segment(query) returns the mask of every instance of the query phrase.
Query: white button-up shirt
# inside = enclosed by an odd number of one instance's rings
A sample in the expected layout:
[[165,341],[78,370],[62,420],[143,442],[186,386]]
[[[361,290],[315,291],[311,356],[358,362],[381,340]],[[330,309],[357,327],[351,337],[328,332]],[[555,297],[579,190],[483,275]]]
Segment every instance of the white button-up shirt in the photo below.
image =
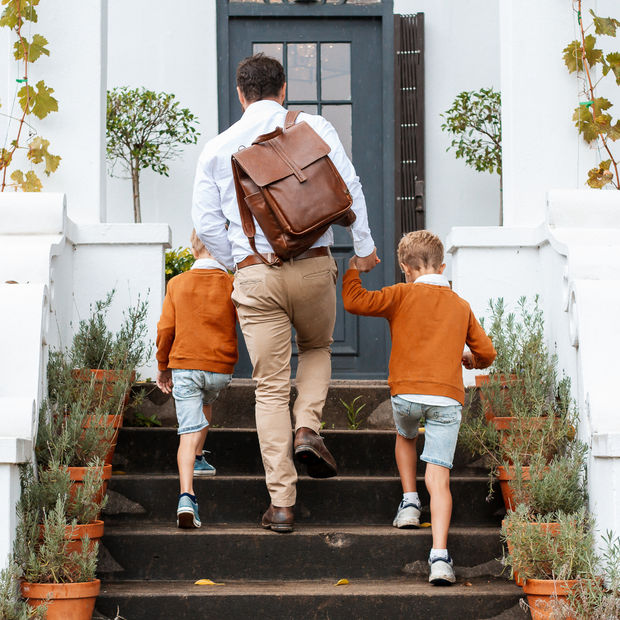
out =
[[[260,100],[248,106],[241,119],[225,131],[207,143],[198,162],[193,194],[192,219],[198,236],[215,259],[230,269],[253,253],[242,228],[232,172],[231,156],[242,147],[248,147],[260,135],[271,132],[277,127],[283,127],[287,110],[274,100]],[[369,227],[365,200],[360,182],[339,138],[333,126],[321,116],[300,113],[297,122],[306,121],[331,148],[330,157],[348,187],[353,199],[352,207],[357,219],[350,228],[356,255],[362,257],[370,255],[375,247]],[[255,240],[258,253],[274,252],[257,223]],[[330,246],[334,243],[331,227],[312,247]]]

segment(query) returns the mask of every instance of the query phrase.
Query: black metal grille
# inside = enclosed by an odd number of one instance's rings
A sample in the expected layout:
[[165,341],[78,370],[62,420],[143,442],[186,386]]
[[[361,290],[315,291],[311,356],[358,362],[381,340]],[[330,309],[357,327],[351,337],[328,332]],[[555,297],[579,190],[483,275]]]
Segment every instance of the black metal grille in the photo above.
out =
[[424,154],[424,13],[411,15],[395,15],[395,43],[396,59],[395,82],[395,101],[396,193],[396,244],[403,235],[425,227],[425,196],[424,185],[425,177]]

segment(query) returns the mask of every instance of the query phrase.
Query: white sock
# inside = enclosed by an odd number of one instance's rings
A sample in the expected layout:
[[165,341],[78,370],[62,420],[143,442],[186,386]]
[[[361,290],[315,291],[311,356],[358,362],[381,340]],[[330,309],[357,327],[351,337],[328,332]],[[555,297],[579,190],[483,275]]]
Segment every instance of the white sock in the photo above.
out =
[[447,549],[436,549],[432,548],[430,553],[430,557],[431,559],[436,558],[448,559],[448,553]]
[[410,503],[418,505],[420,505],[420,502],[419,497],[417,492],[408,492],[403,494],[403,499],[406,503]]

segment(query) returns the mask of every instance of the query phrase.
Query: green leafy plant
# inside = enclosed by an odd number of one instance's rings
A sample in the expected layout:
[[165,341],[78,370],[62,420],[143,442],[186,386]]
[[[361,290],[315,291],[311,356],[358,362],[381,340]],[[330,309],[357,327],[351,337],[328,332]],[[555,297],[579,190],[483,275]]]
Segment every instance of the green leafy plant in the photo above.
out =
[[[446,121],[440,128],[456,136],[448,150],[452,148],[456,149],[456,158],[464,158],[466,164],[478,171],[496,172],[500,177],[500,200],[501,202],[502,172],[501,145],[501,94],[490,88],[483,88],[478,91],[462,92],[456,97],[451,108],[441,115]],[[500,225],[502,225],[502,213],[500,209]]]
[[137,410],[134,414],[134,422],[136,426],[141,427],[161,427],[162,424],[155,413],[151,416],[147,416]]
[[11,560],[7,568],[0,570],[0,617],[3,620],[44,620],[47,616],[47,603],[36,608],[30,607],[21,597],[19,585],[19,580],[21,573],[17,564]]
[[193,124],[198,122],[189,109],[181,109],[173,94],[159,93],[142,88],[130,90],[127,86],[108,90],[107,111],[107,156],[110,167],[110,173],[113,177],[116,164],[120,164],[123,171],[132,179],[134,212],[135,223],[142,222],[141,215],[139,184],[140,171],[149,168],[161,175],[168,176],[169,169],[168,162],[180,154],[179,145],[196,144],[199,134]]
[[[563,58],[570,74],[575,72],[582,83],[580,94],[585,97],[585,101],[580,101],[573,115],[575,125],[585,141],[594,148],[605,151],[608,157],[600,162],[599,166],[590,170],[586,184],[592,188],[599,189],[609,184],[620,190],[620,175],[618,170],[619,156],[612,152],[611,144],[620,138],[620,120],[614,122],[609,110],[613,105],[606,97],[596,97],[596,88],[601,80],[610,74],[615,80],[616,84],[620,86],[620,52],[611,52],[605,55],[602,49],[596,48],[597,42],[596,36],[586,33],[593,27],[596,35],[615,37],[620,21],[610,17],[602,18],[598,16],[590,9],[592,23],[585,28],[581,0],[573,0],[573,8],[577,15],[579,39],[572,41],[564,50]],[[599,63],[602,67],[602,77],[596,82],[593,76],[593,69]]]
[[348,427],[351,430],[357,430],[361,425],[364,421],[364,419],[358,419],[359,412],[367,405],[363,404],[356,408],[355,405],[358,399],[363,397],[360,395],[353,399],[353,401],[349,404],[344,401],[345,400],[340,399],[340,401],[343,405],[347,411]]
[[179,247],[179,248],[175,250],[173,249],[167,250],[165,254],[165,280],[167,282],[173,277],[191,269],[195,261],[191,249]]
[[41,192],[42,182],[32,168],[25,173],[18,169],[14,170],[7,181],[8,168],[13,164],[18,151],[24,151],[29,164],[44,164],[44,172],[47,176],[56,171],[62,158],[49,152],[49,141],[38,135],[30,121],[31,114],[42,120],[50,113],[58,111],[58,101],[52,96],[54,89],[47,86],[44,80],[39,80],[34,86],[29,83],[28,72],[29,66],[43,56],[50,56],[47,38],[35,33],[30,40],[23,34],[25,22],[32,24],[37,23],[38,16],[35,8],[41,0],[3,0],[4,10],[0,18],[0,27],[9,28],[17,39],[14,44],[13,56],[21,68],[21,77],[17,79],[15,98],[21,109],[21,115],[14,118],[12,109],[8,116],[10,121],[15,120],[15,137],[9,142],[9,148],[4,147],[0,148],[0,171],[2,175],[0,191],[8,187],[28,192]]
[[510,568],[512,577],[516,571],[522,579],[552,579],[567,580],[590,577],[596,561],[591,520],[585,508],[575,514],[560,512],[532,518],[524,505],[520,505],[513,511],[508,513],[503,523],[501,535],[504,541],[509,542],[509,551],[504,558],[505,565]]

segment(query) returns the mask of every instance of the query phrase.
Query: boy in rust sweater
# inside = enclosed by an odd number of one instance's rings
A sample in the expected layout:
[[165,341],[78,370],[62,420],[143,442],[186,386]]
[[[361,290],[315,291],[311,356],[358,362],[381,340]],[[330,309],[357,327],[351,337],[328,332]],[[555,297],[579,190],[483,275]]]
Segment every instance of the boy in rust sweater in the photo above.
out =
[[204,458],[203,449],[212,415],[212,403],[231,380],[234,366],[238,358],[236,328],[236,312],[231,300],[232,278],[224,267],[214,260],[193,230],[191,237],[192,252],[196,261],[191,269],[173,278],[169,281],[157,332],[157,385],[165,393],[172,392],[175,402],[180,442],[177,457],[180,480],[180,494],[177,512],[177,526],[183,528],[199,528],[201,524],[198,513],[198,504],[193,487],[193,476],[215,475],[215,469]]
[[453,562],[448,553],[447,543],[452,507],[449,479],[460,425],[464,393],[461,364],[467,368],[485,368],[491,365],[496,356],[492,343],[479,324],[467,303],[451,290],[447,278],[442,274],[445,268],[443,246],[438,237],[425,230],[408,234],[401,239],[398,249],[398,259],[407,281],[373,292],[363,289],[353,256],[343,280],[343,299],[345,309],[352,314],[383,317],[389,321],[392,343],[388,382],[390,387],[394,419],[397,431],[395,454],[404,494],[393,525],[399,528],[418,528],[421,508],[416,485],[417,453],[416,445],[421,416],[425,421],[425,442],[421,460],[426,462],[425,484],[430,495],[433,545],[429,559],[430,574],[429,582],[438,585],[449,585],[455,582]]

